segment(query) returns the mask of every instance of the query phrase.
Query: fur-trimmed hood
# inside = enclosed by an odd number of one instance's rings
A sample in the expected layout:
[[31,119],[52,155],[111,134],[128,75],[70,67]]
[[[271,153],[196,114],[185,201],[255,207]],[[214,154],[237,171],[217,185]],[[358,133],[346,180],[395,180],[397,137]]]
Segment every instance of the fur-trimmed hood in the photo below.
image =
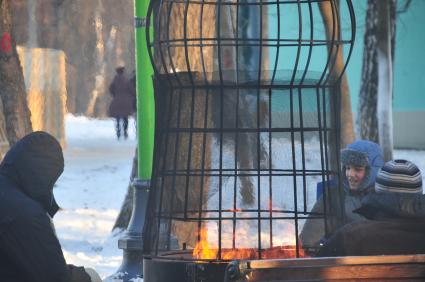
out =
[[358,192],[363,192],[373,187],[375,182],[376,177],[379,170],[384,164],[384,160],[383,151],[380,146],[376,143],[370,141],[364,140],[358,140],[348,145],[347,148],[341,151],[341,159],[343,175],[343,180],[344,188],[347,189],[349,188],[348,181],[345,175],[345,169],[347,165],[362,166],[366,166],[366,174],[365,178],[361,184],[359,188]]

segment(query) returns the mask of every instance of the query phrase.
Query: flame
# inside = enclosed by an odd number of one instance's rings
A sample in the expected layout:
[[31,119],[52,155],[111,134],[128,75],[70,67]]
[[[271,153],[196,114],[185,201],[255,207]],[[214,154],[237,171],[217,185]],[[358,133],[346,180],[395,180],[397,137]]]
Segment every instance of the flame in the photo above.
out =
[[[211,248],[208,242],[207,237],[208,233],[207,228],[201,228],[199,240],[196,245],[193,251],[192,256],[197,259],[220,259],[224,260],[245,259],[260,259],[260,251],[256,248],[233,248],[235,249],[223,248],[221,249],[221,253],[219,256],[219,250],[216,248]],[[288,245],[284,246],[278,246],[265,249],[261,250],[261,259],[291,258],[297,258],[297,251],[296,246],[292,245]],[[298,257],[307,257],[300,243],[299,244]]]
[[200,240],[198,241],[192,254],[194,258],[201,259],[216,259],[217,257],[217,253],[218,253],[217,249],[211,249],[207,240],[207,230],[206,228],[202,228],[200,232]]

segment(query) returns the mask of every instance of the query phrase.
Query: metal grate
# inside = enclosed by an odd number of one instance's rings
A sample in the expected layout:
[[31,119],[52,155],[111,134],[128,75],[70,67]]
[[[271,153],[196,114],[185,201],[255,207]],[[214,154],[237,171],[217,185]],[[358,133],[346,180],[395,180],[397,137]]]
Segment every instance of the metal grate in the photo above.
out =
[[[208,260],[257,259],[291,257],[303,257],[308,246],[303,246],[298,237],[307,216],[319,221],[327,228],[341,220],[342,203],[330,207],[331,197],[342,197],[338,183],[340,172],[338,164],[339,159],[340,101],[338,93],[339,81],[345,68],[337,65],[335,53],[346,44],[349,58],[354,38],[354,14],[349,0],[344,3],[351,22],[347,40],[340,38],[336,23],[339,19],[338,7],[335,0],[261,1],[195,1],[164,0],[151,2],[148,22],[154,25],[155,37],[148,40],[155,71],[155,92],[157,112],[153,178],[145,235],[145,249],[154,257],[165,257],[169,259]],[[332,13],[331,36],[317,32],[318,27],[324,28],[319,12],[319,5],[330,5]],[[317,196],[316,183],[323,183],[325,212],[321,214],[310,213]],[[298,23],[286,23],[286,16],[294,10]],[[334,188],[329,187],[331,182],[337,183]],[[314,55],[321,57],[313,63]],[[298,28],[286,28],[292,24]]]

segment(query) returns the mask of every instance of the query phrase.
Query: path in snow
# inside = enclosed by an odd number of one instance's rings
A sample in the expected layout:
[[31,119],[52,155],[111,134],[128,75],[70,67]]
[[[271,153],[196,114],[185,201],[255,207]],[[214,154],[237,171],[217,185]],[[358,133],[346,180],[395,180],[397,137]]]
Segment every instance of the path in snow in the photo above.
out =
[[135,147],[136,145],[133,119],[129,123],[129,139],[117,141],[115,137],[113,120],[97,120],[67,115],[66,120],[67,146],[64,151],[65,169],[58,181],[54,191],[55,196],[59,204],[64,209],[56,215],[54,220],[58,235],[63,248],[66,259],[68,263],[93,267],[104,277],[114,273],[120,265],[122,257],[122,251],[117,248],[117,240],[120,236],[111,236],[111,229],[118,214],[127,189]]

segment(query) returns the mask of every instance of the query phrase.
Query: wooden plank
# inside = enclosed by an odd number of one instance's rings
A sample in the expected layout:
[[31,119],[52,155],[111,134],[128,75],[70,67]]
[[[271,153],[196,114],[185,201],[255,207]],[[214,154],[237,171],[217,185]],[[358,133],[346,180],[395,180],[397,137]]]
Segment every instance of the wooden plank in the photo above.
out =
[[338,265],[344,265],[369,264],[402,263],[425,263],[425,255],[383,255],[381,256],[363,256],[341,257],[312,258],[296,259],[287,259],[265,260],[253,260],[249,262],[250,267],[255,268],[266,268],[275,267],[290,266],[294,265],[297,266],[315,266]]
[[276,282],[281,281],[362,281],[366,280],[379,281],[425,281],[425,255],[405,255],[403,256],[374,256],[352,257],[319,258],[276,260],[267,260],[249,261],[240,264],[242,274],[237,281],[241,282],[248,281]]

